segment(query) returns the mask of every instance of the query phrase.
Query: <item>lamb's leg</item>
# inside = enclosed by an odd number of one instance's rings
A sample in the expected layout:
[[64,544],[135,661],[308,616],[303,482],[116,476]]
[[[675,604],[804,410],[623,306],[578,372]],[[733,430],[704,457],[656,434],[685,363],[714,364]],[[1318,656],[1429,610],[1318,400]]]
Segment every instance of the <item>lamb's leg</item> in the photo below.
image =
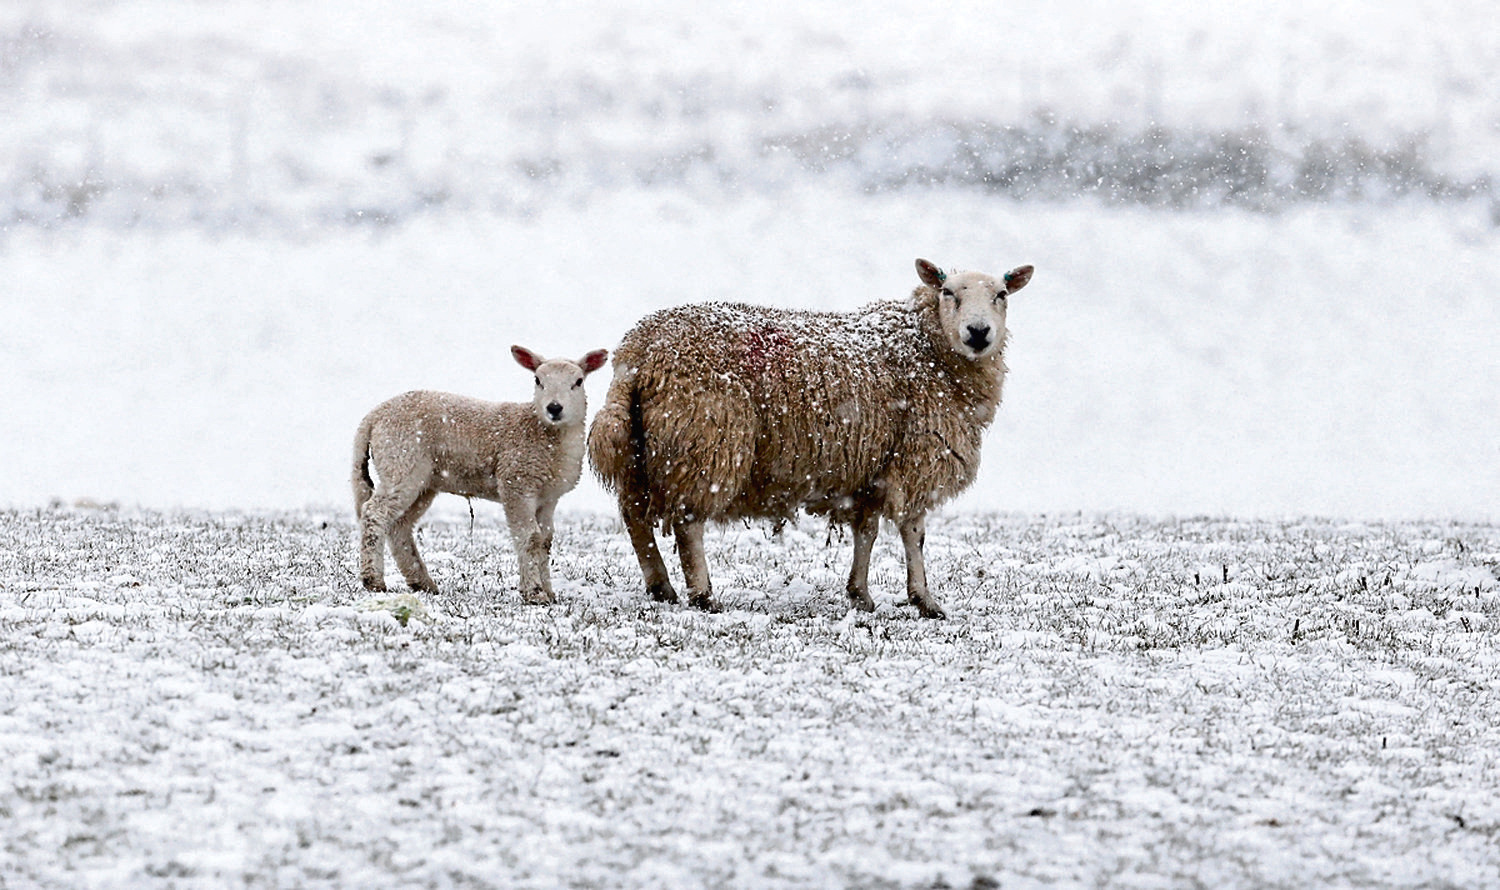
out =
[[367,590],[375,592],[383,592],[387,590],[384,578],[384,557],[385,541],[380,522],[371,508],[374,504],[374,498],[367,502],[360,518],[360,575],[362,586]]
[[850,576],[846,590],[852,607],[869,613],[874,610],[874,603],[868,592],[868,573],[872,549],[878,534],[880,517],[878,513],[870,512],[858,514],[852,522],[854,540],[853,563]]
[[382,484],[365,504],[360,517],[360,573],[363,586],[369,591],[382,592],[387,590],[384,578],[384,552],[388,536],[396,520],[411,504],[416,498],[415,494],[409,494],[394,486],[386,486]]
[[537,503],[534,497],[514,497],[506,500],[503,504],[517,556],[519,572],[518,587],[524,602],[534,604],[545,604],[555,601],[550,592],[543,588],[539,567],[544,557],[542,546],[542,532],[537,520]]
[[541,553],[539,569],[541,587],[549,597],[553,596],[553,591],[550,573],[550,557],[554,534],[554,516],[557,500],[543,500],[537,507],[537,522],[541,536]]
[[690,604],[706,610],[713,610],[711,584],[703,544],[704,524],[700,519],[678,522],[673,528],[682,566]]
[[622,493],[620,497],[621,513],[643,574],[644,583],[648,593],[654,600],[661,602],[677,602],[678,596],[670,581],[665,563],[660,552],[652,524],[646,517],[641,504],[627,493]]
[[390,548],[398,566],[409,587],[413,590],[436,594],[439,590],[422,559],[414,541],[413,532],[416,523],[431,505],[437,494],[436,490],[428,490],[419,496],[413,504],[404,511],[392,526],[389,535]]
[[907,570],[907,582],[909,601],[916,606],[924,618],[947,618],[946,613],[930,593],[927,586],[923,548],[925,540],[925,516],[919,516],[904,520],[899,526],[905,551]]

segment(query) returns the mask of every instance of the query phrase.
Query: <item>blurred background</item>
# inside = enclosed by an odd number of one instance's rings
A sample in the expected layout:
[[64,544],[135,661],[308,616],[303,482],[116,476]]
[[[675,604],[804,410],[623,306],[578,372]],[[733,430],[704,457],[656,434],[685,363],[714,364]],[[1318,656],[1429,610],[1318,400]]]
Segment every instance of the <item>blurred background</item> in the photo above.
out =
[[[623,4],[585,0],[532,9],[449,0],[310,3],[281,0],[9,0],[0,7],[0,506],[82,502],[215,509],[347,508],[353,426],[374,403],[409,388],[441,388],[499,400],[528,398],[529,380],[507,354],[516,341],[549,355],[614,346],[636,318],[663,306],[712,298],[842,310],[911,291],[914,257],[991,273],[1032,262],[1034,282],[1011,302],[1011,374],[978,482],[953,509],[1500,519],[1500,183],[1500,38],[1489,3],[967,3]],[[610,499],[588,478],[562,510],[609,511]],[[588,385],[595,408],[608,381],[601,372]]]

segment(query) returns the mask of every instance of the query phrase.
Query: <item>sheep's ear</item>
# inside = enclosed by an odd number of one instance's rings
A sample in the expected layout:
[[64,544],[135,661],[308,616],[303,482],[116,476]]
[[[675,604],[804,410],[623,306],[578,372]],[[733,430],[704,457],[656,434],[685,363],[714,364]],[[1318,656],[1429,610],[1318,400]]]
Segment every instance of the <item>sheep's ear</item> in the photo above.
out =
[[534,371],[544,362],[542,357],[523,347],[518,345],[511,346],[511,352],[516,361],[527,370]]
[[1014,293],[1026,285],[1032,277],[1034,267],[1030,265],[1022,265],[1003,275],[1007,293]]
[[603,367],[608,357],[608,350],[600,349],[589,352],[580,360],[579,365],[586,375]]
[[946,280],[946,274],[934,264],[927,260],[919,258],[915,264],[920,278],[922,282],[934,288],[940,288]]

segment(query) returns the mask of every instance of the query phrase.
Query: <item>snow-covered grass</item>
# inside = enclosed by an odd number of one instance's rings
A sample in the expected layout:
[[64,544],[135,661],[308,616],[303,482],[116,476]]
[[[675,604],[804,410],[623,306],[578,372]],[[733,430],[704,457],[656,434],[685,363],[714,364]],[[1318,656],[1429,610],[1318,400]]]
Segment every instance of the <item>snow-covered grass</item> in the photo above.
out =
[[897,604],[901,561],[892,535],[881,538],[871,579],[878,612],[846,616],[841,593],[847,546],[810,521],[772,540],[762,528],[718,530],[708,544],[725,611],[715,614],[648,603],[617,521],[573,515],[559,526],[555,607],[522,607],[514,588],[515,564],[497,511],[479,508],[475,521],[432,521],[420,534],[444,595],[379,609],[356,584],[351,521],[344,512],[244,513],[31,510],[0,513],[0,886],[401,886],[1340,887],[1482,886],[1500,880],[1500,528],[1462,523],[1352,523],[961,513],[932,523],[928,569],[954,619],[930,623]]

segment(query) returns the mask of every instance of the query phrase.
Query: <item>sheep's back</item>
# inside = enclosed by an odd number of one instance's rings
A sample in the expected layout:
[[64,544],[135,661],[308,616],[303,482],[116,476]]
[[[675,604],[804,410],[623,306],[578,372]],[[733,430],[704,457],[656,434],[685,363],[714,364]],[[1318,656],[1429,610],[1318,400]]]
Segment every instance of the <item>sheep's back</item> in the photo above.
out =
[[857,499],[877,499],[875,484],[902,433],[912,366],[926,347],[918,317],[903,304],[891,301],[854,313],[803,312],[735,304],[699,304],[648,315],[625,339],[617,353],[617,364],[631,370],[639,403],[645,480],[653,517],[670,519],[689,514],[711,519],[790,516],[800,507],[839,512]]

